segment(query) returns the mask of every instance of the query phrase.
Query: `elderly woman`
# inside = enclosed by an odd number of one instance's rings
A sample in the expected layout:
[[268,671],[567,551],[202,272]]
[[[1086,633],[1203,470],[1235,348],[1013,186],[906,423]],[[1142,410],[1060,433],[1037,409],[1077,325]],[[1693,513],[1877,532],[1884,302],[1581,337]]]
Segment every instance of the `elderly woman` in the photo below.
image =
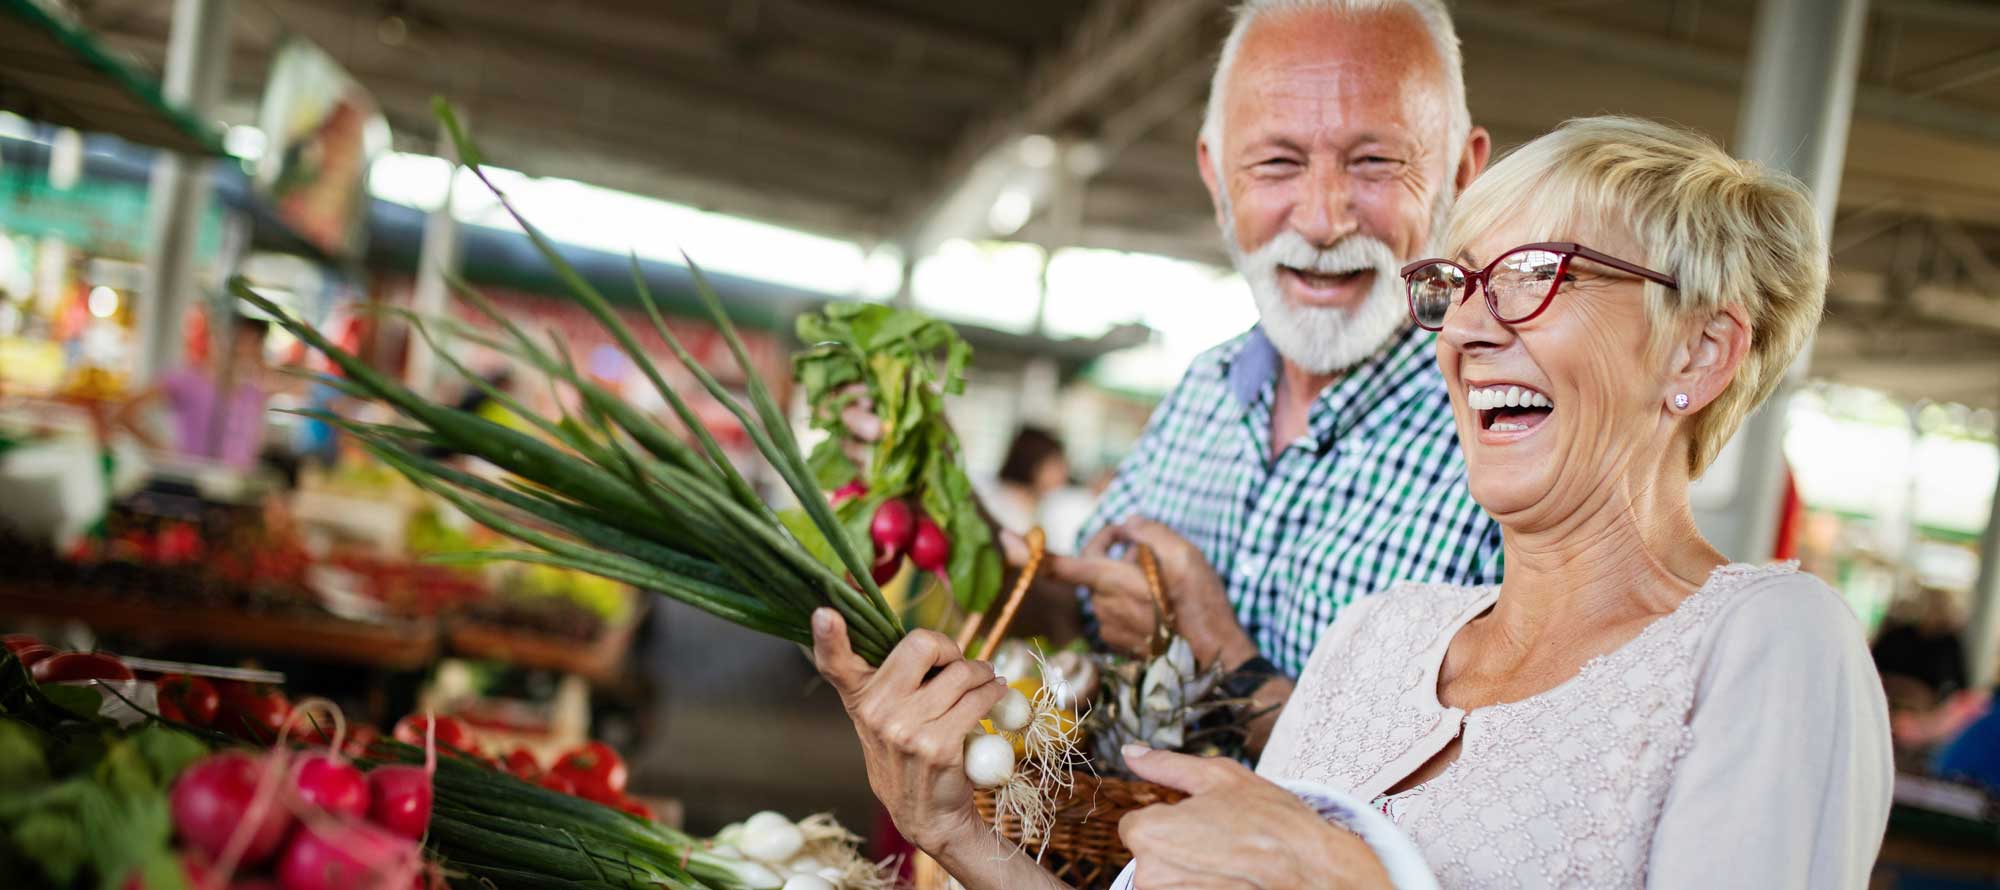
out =
[[[1504,528],[1506,577],[1496,588],[1405,584],[1346,609],[1323,635],[1254,776],[1230,763],[1139,751],[1129,760],[1140,775],[1194,792],[1185,803],[1138,812],[1121,824],[1141,888],[1392,886],[1383,856],[1273,783],[1311,783],[1369,802],[1421,851],[1424,866],[1444,888],[1553,887],[1862,888],[1886,825],[1892,773],[1885,702],[1858,623],[1833,590],[1791,566],[1732,565],[1696,531],[1687,490],[1746,415],[1772,392],[1821,313],[1827,259],[1812,205],[1796,182],[1732,159],[1703,137],[1641,120],[1579,119],[1519,149],[1468,188],[1454,214],[1441,257],[1404,268],[1416,323],[1435,332],[1475,498]],[[1058,886],[1024,857],[1010,858],[973,811],[959,762],[960,739],[999,694],[987,670],[928,634],[911,638],[872,675],[841,648],[837,622],[826,622],[816,656],[846,699],[866,748],[871,781],[903,830],[972,889]],[[1215,578],[1178,577],[1173,585],[1217,584]]]

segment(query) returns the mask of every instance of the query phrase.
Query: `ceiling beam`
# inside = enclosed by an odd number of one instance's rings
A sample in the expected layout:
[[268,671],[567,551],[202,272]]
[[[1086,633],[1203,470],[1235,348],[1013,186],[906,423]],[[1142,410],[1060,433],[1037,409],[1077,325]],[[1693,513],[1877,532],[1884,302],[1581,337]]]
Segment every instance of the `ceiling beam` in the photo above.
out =
[[[555,60],[510,56],[488,69],[508,76],[491,80],[486,89],[461,90],[438,79],[432,68],[382,65],[376,57],[348,67],[350,73],[376,94],[416,96],[426,103],[432,95],[445,94],[481,120],[495,111],[530,109],[550,115],[548,120],[522,122],[535,130],[553,134],[558,127],[586,125],[623,130],[636,145],[663,137],[706,140],[741,146],[752,155],[774,145],[793,149],[801,160],[823,159],[849,167],[863,164],[885,175],[899,175],[923,162],[922,147],[808,119],[775,119],[736,103],[720,102],[700,91],[669,87],[635,89],[629,81],[593,81],[591,74]],[[239,45],[230,67],[237,92],[254,100],[264,85],[271,55],[266,49]],[[158,52],[146,37],[110,33],[105,41],[116,48]],[[501,90],[501,86],[531,84],[532,95]],[[434,133],[434,125],[425,117],[422,133]]]
[[[1630,31],[1615,30],[1560,16],[1522,16],[1519,9],[1481,0],[1455,3],[1455,19],[1460,33],[1475,33],[1602,61],[1647,68],[1738,92],[1746,74],[1746,62],[1736,54]],[[1855,114],[1927,129],[1980,143],[2000,142],[2000,114],[1904,93],[1878,84],[1863,83],[1856,86]]]
[[947,153],[930,185],[912,193],[902,214],[903,228],[914,234],[924,229],[927,220],[948,202],[989,154],[1023,135],[1055,131],[1103,101],[1111,92],[1160,56],[1218,10],[1213,0],[1098,0],[1082,17],[1068,40],[1036,64],[1019,103],[1000,109],[967,129],[956,146]]
[[1964,0],[1896,0],[1873,5],[1872,11],[1884,16],[1949,26],[2000,31],[2000,7],[1989,3],[1964,2]]
[[854,3],[825,0],[776,0],[771,15],[775,19],[809,32],[843,30],[895,47],[896,59],[906,53],[1004,77],[1019,76],[1028,60],[1021,47],[1004,40],[996,39],[973,30],[940,25],[909,15],[880,10]]

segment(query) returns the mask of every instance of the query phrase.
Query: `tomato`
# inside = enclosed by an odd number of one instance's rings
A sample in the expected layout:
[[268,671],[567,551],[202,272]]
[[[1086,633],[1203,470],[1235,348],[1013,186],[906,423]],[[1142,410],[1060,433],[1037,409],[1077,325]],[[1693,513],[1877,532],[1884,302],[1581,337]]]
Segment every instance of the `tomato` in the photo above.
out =
[[160,562],[174,564],[196,561],[201,557],[204,548],[199,532],[191,523],[175,523],[162,528],[154,543],[155,559]]
[[550,772],[541,776],[537,782],[542,788],[573,796],[577,794],[577,790],[574,784],[562,774],[554,772]]
[[10,634],[0,637],[0,645],[4,645],[7,651],[14,653],[18,656],[21,651],[29,648],[46,646],[41,640],[31,635],[25,634]]
[[[177,674],[164,676],[158,681],[160,713],[179,722],[205,727],[212,725],[221,705],[220,693],[208,680],[198,677]],[[166,710],[172,707],[180,716],[169,716]]]
[[39,661],[32,668],[33,678],[39,683],[48,683],[90,680],[131,680],[135,678],[133,672],[114,656],[100,653],[83,653],[73,652],[55,655]]
[[655,820],[656,816],[654,810],[646,803],[630,796],[622,796],[611,806],[627,814],[650,822]]
[[274,741],[290,712],[289,701],[275,689],[245,684],[231,684],[222,691],[219,711],[213,724],[214,728],[255,743],[268,744]]
[[505,771],[517,777],[530,782],[534,781],[541,775],[542,771],[539,763],[532,753],[523,748],[517,747],[507,754],[504,761]]
[[590,741],[564,754],[552,768],[553,772],[563,775],[575,785],[580,796],[602,803],[613,803],[624,793],[627,780],[627,766],[617,752],[604,742]]
[[366,724],[358,724],[350,727],[348,735],[342,746],[342,753],[349,758],[356,759],[366,757],[370,746],[380,738],[381,734],[374,726]]
[[[472,733],[463,721],[449,716],[436,718],[435,738],[438,745],[465,753],[477,753],[477,747]],[[425,716],[413,714],[405,717],[396,724],[393,730],[393,737],[398,741],[418,747],[424,746],[429,721]]]

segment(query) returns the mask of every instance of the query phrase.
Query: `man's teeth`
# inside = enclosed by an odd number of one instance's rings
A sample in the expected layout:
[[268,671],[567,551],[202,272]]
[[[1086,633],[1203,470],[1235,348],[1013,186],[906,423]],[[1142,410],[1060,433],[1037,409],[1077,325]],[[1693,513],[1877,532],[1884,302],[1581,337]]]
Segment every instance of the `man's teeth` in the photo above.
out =
[[[1467,396],[1468,406],[1474,410],[1488,410],[1511,407],[1532,407],[1553,408],[1552,401],[1545,395],[1533,390],[1515,386],[1496,386],[1470,389]],[[1497,424],[1492,428],[1500,429],[1501,425]]]

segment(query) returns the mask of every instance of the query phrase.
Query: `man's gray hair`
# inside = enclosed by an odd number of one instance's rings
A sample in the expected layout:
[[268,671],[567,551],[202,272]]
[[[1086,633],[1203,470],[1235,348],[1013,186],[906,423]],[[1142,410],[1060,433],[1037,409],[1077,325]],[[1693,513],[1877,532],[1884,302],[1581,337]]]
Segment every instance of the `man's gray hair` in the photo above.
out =
[[1201,136],[1214,162],[1219,165],[1224,146],[1222,140],[1226,82],[1245,37],[1257,20],[1270,13],[1329,12],[1355,17],[1404,9],[1415,15],[1432,37],[1442,65],[1451,127],[1445,158],[1455,168],[1471,128],[1464,83],[1462,53],[1453,22],[1442,0],[1246,0],[1235,8],[1232,28],[1223,45],[1212,80]]

